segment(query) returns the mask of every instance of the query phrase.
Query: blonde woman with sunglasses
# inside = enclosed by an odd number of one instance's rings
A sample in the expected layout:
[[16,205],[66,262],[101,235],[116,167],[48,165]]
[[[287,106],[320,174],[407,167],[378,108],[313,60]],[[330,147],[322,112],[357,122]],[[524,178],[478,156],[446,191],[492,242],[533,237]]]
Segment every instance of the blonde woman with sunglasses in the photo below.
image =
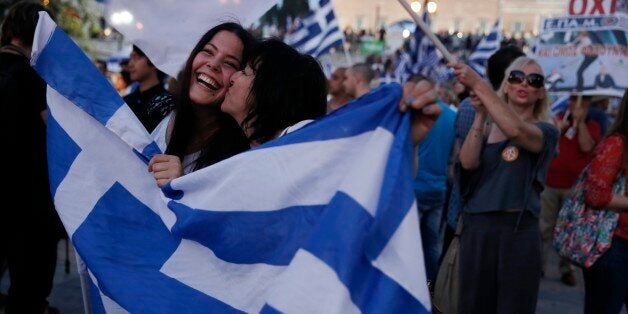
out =
[[466,64],[452,64],[457,79],[470,89],[476,113],[472,128],[464,142],[460,153],[461,179],[461,192],[463,200],[463,228],[460,237],[460,307],[466,313],[535,313],[541,273],[541,237],[539,229],[540,195],[548,166],[556,147],[558,132],[552,125],[544,121],[548,104],[542,68],[533,60],[523,56],[514,61],[506,71],[505,78],[497,92]]

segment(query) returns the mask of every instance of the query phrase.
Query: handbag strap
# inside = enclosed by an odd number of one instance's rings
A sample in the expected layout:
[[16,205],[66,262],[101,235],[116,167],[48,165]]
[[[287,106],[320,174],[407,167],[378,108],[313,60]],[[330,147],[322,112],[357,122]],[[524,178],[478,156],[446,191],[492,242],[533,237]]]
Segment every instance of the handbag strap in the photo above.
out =
[[454,235],[455,237],[459,236],[462,232],[463,226],[463,217],[465,216],[464,213],[461,213],[459,216],[456,228]]
[[[537,173],[540,167],[540,163],[545,159],[547,152],[547,148],[543,147],[538,159],[534,166],[532,174],[528,186],[528,188],[525,193],[525,197],[523,209],[518,216],[517,222],[514,229],[515,233],[517,231],[524,213],[527,209],[529,202],[530,193],[534,187],[532,185],[536,179]],[[545,137],[544,141],[545,142]]]

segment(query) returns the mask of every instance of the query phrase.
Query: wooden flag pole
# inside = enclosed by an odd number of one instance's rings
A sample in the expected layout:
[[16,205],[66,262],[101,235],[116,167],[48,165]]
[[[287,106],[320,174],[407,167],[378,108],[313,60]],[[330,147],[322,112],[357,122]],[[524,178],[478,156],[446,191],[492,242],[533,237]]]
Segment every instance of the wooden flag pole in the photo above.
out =
[[447,49],[442,43],[435,35],[427,26],[424,22],[412,9],[409,3],[405,0],[398,0],[399,2],[406,10],[411,16],[415,22],[434,44],[437,49],[441,52],[443,56],[449,63],[454,63],[458,61],[451,55]]

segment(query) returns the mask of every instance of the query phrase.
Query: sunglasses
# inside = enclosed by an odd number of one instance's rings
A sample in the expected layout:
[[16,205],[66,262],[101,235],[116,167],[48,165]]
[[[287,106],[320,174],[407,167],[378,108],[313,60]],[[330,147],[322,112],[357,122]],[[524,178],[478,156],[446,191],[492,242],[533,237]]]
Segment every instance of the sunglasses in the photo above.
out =
[[518,70],[511,71],[507,81],[512,84],[520,84],[526,81],[529,86],[536,88],[540,88],[544,86],[544,78],[542,75],[534,73],[527,75],[522,71]]

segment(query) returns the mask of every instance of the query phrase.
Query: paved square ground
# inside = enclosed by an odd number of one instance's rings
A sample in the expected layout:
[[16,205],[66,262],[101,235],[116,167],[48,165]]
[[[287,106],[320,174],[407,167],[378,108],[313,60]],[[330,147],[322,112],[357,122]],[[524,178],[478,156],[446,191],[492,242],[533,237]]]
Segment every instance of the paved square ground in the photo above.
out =
[[[576,272],[577,282],[577,286],[573,287],[566,286],[560,282],[560,278],[558,270],[558,260],[557,256],[554,252],[549,258],[546,273],[546,277],[542,280],[541,285],[537,309],[537,313],[542,314],[583,313],[584,290],[582,274],[579,268]],[[54,281],[54,287],[51,295],[49,299],[51,305],[58,308],[62,314],[79,314],[83,313],[83,305],[80,281],[77,271],[73,247],[69,247],[70,272],[65,274],[66,250],[65,241],[60,241],[58,249],[58,258],[57,269]],[[6,293],[9,283],[6,274],[0,283],[0,291]],[[0,314],[4,314],[4,310],[0,310]],[[626,313],[625,307],[622,313]]]

